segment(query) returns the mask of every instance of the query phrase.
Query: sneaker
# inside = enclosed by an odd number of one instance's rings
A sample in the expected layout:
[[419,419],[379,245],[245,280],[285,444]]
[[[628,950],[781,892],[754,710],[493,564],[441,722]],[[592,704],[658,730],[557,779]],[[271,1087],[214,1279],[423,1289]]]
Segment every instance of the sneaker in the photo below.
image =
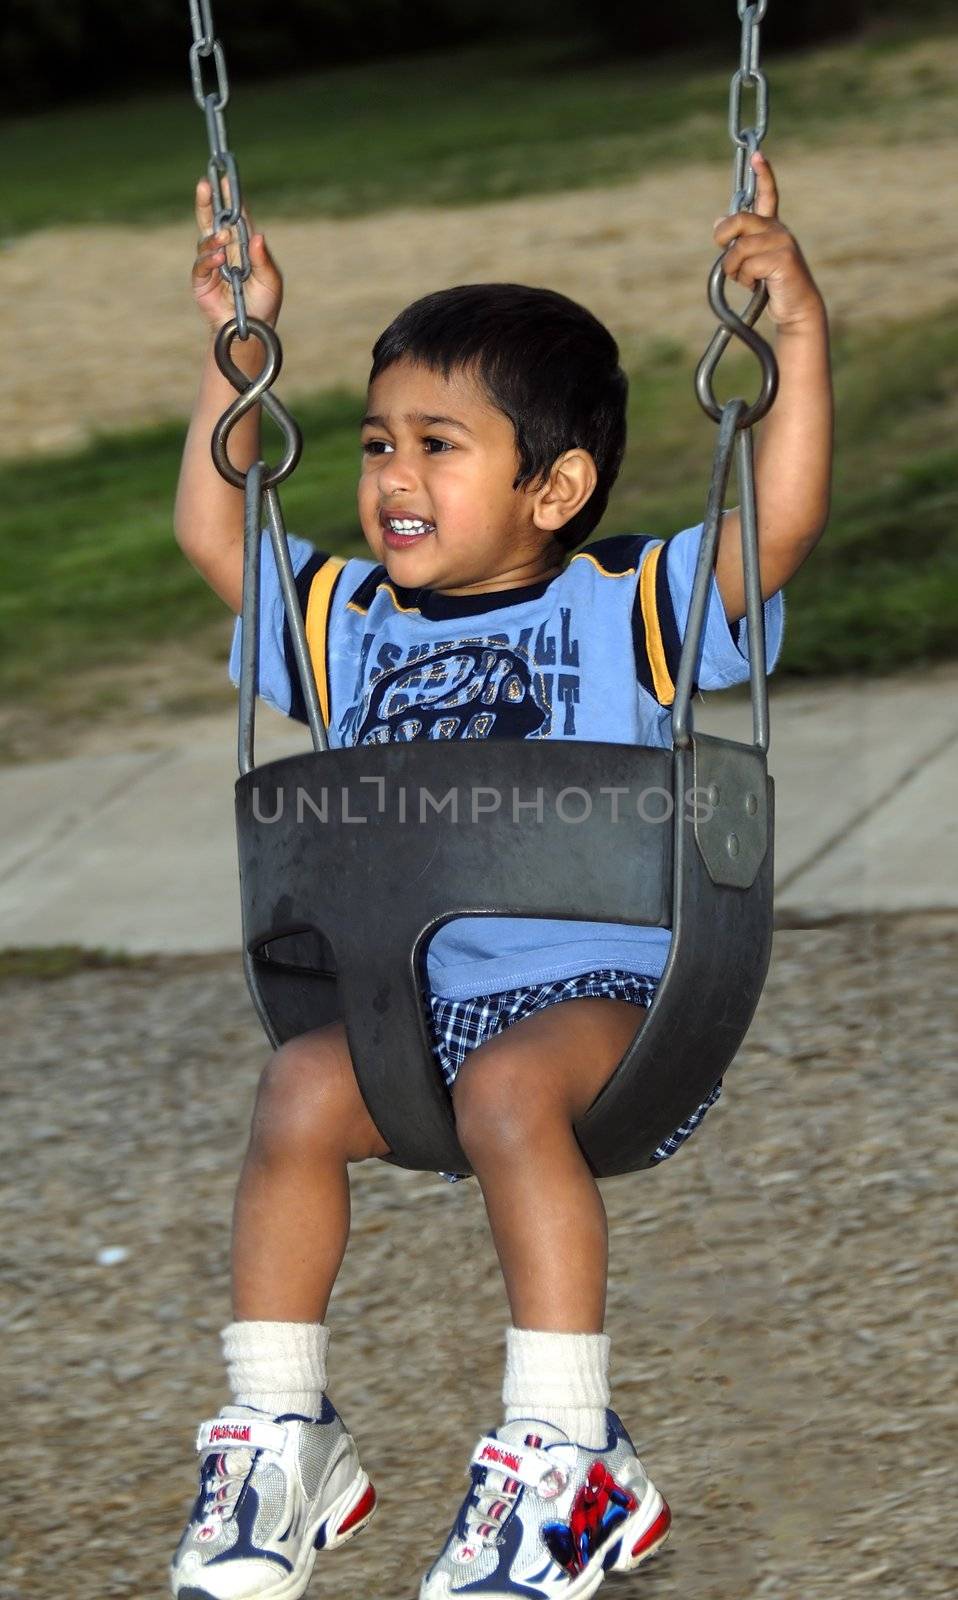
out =
[[370,1519],[376,1504],[375,1492],[359,1462],[356,1446],[331,1403],[324,1398],[321,1414],[314,1419],[292,1414],[274,1418],[247,1406],[229,1406],[199,1428],[196,1445],[201,1457],[199,1493],[190,1520],[171,1563],[171,1587],[176,1600],[248,1600],[252,1596],[278,1600],[296,1600],[306,1589],[318,1551],[340,1545],[360,1531]]
[[658,1550],[668,1538],[671,1516],[666,1502],[647,1476],[627,1433],[615,1413],[607,1410],[608,1438],[603,1450],[575,1444],[559,1429],[533,1418],[510,1422],[479,1441],[469,1466],[472,1485],[442,1553],[422,1582],[419,1600],[445,1600],[452,1596],[482,1595],[482,1600],[534,1600],[584,1600],[598,1589],[607,1573],[630,1571]]

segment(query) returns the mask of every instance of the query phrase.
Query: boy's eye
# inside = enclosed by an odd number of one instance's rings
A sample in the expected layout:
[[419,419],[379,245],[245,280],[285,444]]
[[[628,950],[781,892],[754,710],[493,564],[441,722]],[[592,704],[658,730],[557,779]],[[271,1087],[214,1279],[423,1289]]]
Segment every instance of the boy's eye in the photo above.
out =
[[[396,447],[383,438],[365,438],[361,447],[365,456],[385,456]],[[439,456],[457,447],[450,444],[448,438],[435,438],[431,436],[421,441],[425,451],[430,456]]]

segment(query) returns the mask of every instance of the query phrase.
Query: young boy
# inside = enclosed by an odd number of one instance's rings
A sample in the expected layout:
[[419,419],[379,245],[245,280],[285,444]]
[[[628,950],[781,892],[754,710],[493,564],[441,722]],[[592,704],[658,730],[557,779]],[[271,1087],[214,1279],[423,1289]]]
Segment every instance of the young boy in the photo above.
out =
[[[374,560],[337,563],[296,538],[289,541],[332,745],[430,738],[587,738],[665,745],[678,651],[687,614],[699,529],[669,539],[611,538],[566,559],[596,528],[624,455],[626,383],[611,334],[584,309],[552,292],[494,283],[439,292],[407,308],[376,342],[363,431],[358,515]],[[572,1131],[621,1059],[663,970],[670,935],[662,930],[510,919],[458,919],[436,934],[427,957],[427,990],[437,1061],[450,1087],[460,1140],[481,1186],[510,1304],[503,1424],[478,1443],[471,1462],[472,1485],[445,1546],[421,1582],[420,1597],[591,1596],[607,1571],[634,1568],[665,1540],[670,1515],[609,1403],[609,1341],[603,1332],[608,1243],[603,1202]],[[349,1163],[389,1154],[357,1089],[341,1023],[287,1042],[264,1070],[234,1212],[232,1324],[222,1333],[234,1403],[200,1429],[201,1489],[172,1566],[177,1600],[293,1599],[304,1592],[317,1553],[359,1532],[376,1503],[353,1442],[326,1396],[326,1308],[348,1240]],[[764,425],[757,466],[760,557],[770,666],[781,648],[782,587],[822,536],[830,493],[831,403],[825,308],[796,242],[779,220],[771,167],[757,156],[757,209],[716,224],[728,275],[747,287],[765,279],[778,338],[780,394]],[[234,395],[208,357],[186,447],[175,517],[182,549],[234,613],[241,610],[243,495],[219,479],[208,454],[212,426]],[[738,512],[724,514],[698,683],[712,689],[748,677]],[[264,540],[259,692],[293,717],[304,713],[270,549]],[[220,273],[226,239],[210,237],[209,186],[199,184],[196,211],[203,238],[193,274],[194,296],[214,330],[233,314]],[[262,235],[253,234],[246,298],[250,315],[275,323],[283,287]],[[232,434],[230,457],[243,468],[259,457],[258,419],[248,416]],[[665,1160],[699,1123],[716,1094],[656,1152]],[[233,360],[255,373],[262,349],[233,343]]]

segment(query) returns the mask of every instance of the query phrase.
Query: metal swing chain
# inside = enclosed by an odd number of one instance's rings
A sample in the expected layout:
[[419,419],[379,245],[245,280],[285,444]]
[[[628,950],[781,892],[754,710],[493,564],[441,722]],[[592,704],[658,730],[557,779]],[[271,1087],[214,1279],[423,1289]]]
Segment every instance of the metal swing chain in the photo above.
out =
[[[769,411],[778,390],[778,366],[772,346],[753,329],[769,298],[764,283],[759,283],[741,316],[730,307],[725,294],[724,251],[711,269],[708,285],[709,303],[720,324],[698,366],[695,377],[696,395],[706,414],[719,424],[705,518],[672,711],[673,745],[685,749],[691,744],[691,696],[733,453],[737,454],[736,470],[739,489],[754,746],[766,753],[769,746],[769,724],[764,619],[759,566],[752,426]],[[758,178],[751,163],[768,129],[769,83],[759,64],[760,28],[769,0],[736,0],[741,26],[740,63],[732,78],[729,101],[729,134],[736,148],[730,214],[753,209]],[[716,368],[734,335],[758,358],[761,375],[760,394],[752,404],[739,397],[719,405],[713,385]],[[742,98],[746,87],[755,90],[755,123],[743,125]]]
[[[209,0],[189,0],[193,40],[189,55],[194,98],[206,121],[210,153],[208,172],[213,202],[213,232],[232,226],[240,256],[240,266],[224,265],[219,269],[222,277],[231,285],[240,337],[245,342],[248,332],[243,286],[252,271],[249,255],[249,232],[242,210],[241,186],[236,160],[228,145],[224,115],[230,92],[224,52],[219,39],[215,36]],[[216,81],[215,89],[207,90],[203,80],[203,61],[212,58]],[[224,177],[228,183],[229,197],[224,193]]]
[[[293,417],[271,391],[284,357],[279,336],[268,324],[247,315],[243,286],[252,273],[249,251],[249,230],[242,206],[242,193],[237,161],[228,144],[224,113],[230,94],[224,50],[214,31],[210,0],[188,0],[193,37],[189,55],[193,94],[206,122],[210,153],[208,171],[213,203],[213,232],[232,227],[240,258],[239,266],[225,263],[218,269],[232,292],[235,316],[218,331],[214,346],[216,364],[239,394],[213,429],[211,448],[215,467],[229,484],[244,490],[244,566],[238,748],[239,771],[244,775],[254,767],[255,698],[258,681],[261,534],[265,512],[314,748],[325,752],[328,743],[289,552],[287,531],[276,487],[293,473],[302,453],[302,434]],[[245,473],[234,466],[228,456],[228,437],[241,418],[260,402],[284,434],[285,451],[278,465],[271,468],[260,460]],[[263,345],[264,365],[256,378],[250,378],[231,359],[230,351],[235,337],[245,342],[251,333]],[[212,58],[216,86],[207,90],[203,80],[203,62]]]
[[[751,157],[759,151],[768,128],[768,81],[759,64],[760,48],[760,25],[766,14],[768,0],[758,0],[750,5],[744,0],[738,0],[738,14],[742,23],[740,65],[732,78],[729,103],[729,134],[736,146],[733,194],[730,203],[730,214],[753,207],[758,177],[751,165]],[[753,86],[756,94],[756,121],[754,126],[742,126],[742,91],[747,86]]]

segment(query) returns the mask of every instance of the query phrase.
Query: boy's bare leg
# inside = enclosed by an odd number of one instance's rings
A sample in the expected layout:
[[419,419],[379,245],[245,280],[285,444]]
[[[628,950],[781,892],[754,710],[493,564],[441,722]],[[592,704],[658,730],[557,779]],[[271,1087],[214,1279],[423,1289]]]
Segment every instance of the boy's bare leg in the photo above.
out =
[[330,1295],[346,1249],[351,1220],[347,1163],[389,1153],[360,1096],[342,1024],[310,1032],[284,1045],[270,1061],[261,1079],[250,1139],[234,1206],[232,1261],[234,1320],[323,1323]]
[[569,1333],[598,1333],[604,1322],[608,1253],[607,1221],[602,1197],[572,1130],[611,1075],[646,1017],[641,1008],[624,1001],[583,997],[556,1004],[512,1026],[468,1055],[458,1074],[453,1093],[459,1137],[481,1185],[515,1327]]

